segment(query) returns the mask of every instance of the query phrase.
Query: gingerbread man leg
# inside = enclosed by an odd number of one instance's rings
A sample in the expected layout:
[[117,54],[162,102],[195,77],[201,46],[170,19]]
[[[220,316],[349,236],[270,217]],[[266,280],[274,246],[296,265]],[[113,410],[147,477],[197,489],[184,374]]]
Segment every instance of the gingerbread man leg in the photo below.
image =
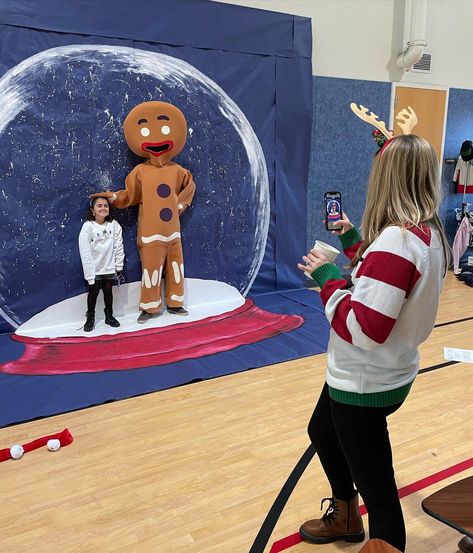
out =
[[140,247],[140,255],[142,267],[141,295],[140,300],[140,309],[149,313],[158,313],[162,308],[162,302],[160,288],[163,272],[164,263],[166,258],[166,246],[157,246],[153,247]]
[[166,263],[166,302],[167,306],[172,308],[181,307],[184,301],[184,271],[182,245],[181,241],[179,240],[169,245],[168,249]]

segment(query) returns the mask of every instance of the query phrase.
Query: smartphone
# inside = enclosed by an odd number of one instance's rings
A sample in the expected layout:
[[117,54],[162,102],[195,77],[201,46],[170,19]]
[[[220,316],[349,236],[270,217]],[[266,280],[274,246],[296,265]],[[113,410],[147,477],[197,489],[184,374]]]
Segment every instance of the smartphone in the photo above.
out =
[[341,193],[337,191],[333,191],[331,192],[325,192],[324,195],[325,219],[325,225],[327,230],[341,230],[343,227],[338,223],[342,218],[342,208]]

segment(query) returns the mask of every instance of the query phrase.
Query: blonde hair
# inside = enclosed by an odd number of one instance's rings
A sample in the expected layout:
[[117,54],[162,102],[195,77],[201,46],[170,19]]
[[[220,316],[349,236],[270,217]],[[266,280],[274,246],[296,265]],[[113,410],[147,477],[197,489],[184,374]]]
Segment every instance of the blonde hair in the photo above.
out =
[[362,220],[363,242],[355,257],[354,264],[360,260],[364,252],[379,236],[387,226],[398,226],[402,229],[412,226],[418,226],[425,224],[437,230],[441,239],[445,261],[445,273],[449,263],[449,247],[438,212],[442,197],[440,184],[439,165],[436,154],[432,146],[423,138],[411,134],[396,137],[389,141],[374,159],[369,179],[365,208]]

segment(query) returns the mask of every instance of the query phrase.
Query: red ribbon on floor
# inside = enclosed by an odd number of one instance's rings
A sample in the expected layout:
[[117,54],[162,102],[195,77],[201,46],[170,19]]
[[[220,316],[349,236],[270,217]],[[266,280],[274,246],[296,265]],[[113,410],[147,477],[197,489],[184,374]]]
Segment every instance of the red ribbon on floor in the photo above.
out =
[[[32,441],[22,445],[25,454],[33,450],[37,449],[46,445],[49,440],[56,439],[60,441],[61,447],[67,446],[73,442],[73,436],[67,428],[61,432],[54,434],[38,438]],[[10,451],[10,448],[5,448],[0,450],[0,462],[7,460],[12,459]]]

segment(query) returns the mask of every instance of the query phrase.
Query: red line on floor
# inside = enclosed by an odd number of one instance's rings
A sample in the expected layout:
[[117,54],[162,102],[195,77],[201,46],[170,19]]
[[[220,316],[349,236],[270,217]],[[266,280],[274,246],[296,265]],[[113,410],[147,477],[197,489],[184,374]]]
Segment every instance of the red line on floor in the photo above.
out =
[[[400,498],[403,498],[461,472],[473,467],[473,457],[457,464],[433,474],[399,489],[398,492]],[[300,537],[299,533],[295,533],[279,540],[274,542],[270,550],[270,553],[279,553],[296,545],[302,541]],[[362,516],[367,513],[366,509],[364,505],[360,505],[360,512]]]

